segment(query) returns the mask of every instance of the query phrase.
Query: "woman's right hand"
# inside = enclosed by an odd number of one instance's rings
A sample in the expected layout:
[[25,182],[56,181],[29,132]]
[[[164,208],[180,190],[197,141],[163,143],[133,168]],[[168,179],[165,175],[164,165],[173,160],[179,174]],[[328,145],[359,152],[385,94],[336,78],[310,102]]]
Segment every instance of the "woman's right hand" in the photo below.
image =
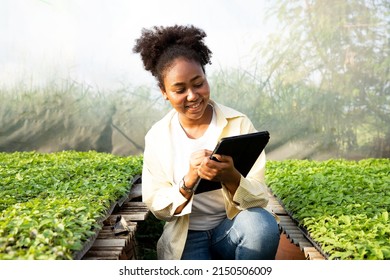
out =
[[185,182],[187,187],[192,187],[196,184],[199,179],[198,171],[202,162],[206,157],[210,157],[212,153],[212,151],[204,149],[195,152],[191,154],[190,161],[190,166],[189,171],[185,177]]
[[[211,151],[207,150],[200,150],[198,151],[193,153],[190,157],[190,165],[188,173],[183,178],[185,186],[188,188],[194,188],[199,179],[198,171],[200,167],[201,164],[205,158],[205,157],[209,157],[212,153]],[[177,214],[181,213],[185,206],[187,205],[188,201],[188,200],[193,195],[185,191],[180,188],[180,192],[183,196],[187,198],[187,201],[181,205],[176,208],[175,213],[176,214]]]

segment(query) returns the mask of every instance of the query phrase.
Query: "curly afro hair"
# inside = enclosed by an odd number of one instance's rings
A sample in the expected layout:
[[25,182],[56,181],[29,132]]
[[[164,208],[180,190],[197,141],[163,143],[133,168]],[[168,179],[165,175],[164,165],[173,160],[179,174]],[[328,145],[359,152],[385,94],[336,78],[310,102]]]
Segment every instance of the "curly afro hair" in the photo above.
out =
[[176,58],[181,57],[199,62],[204,72],[205,72],[204,66],[212,63],[210,61],[212,53],[204,43],[203,40],[206,35],[204,31],[191,25],[189,26],[182,26],[177,25],[169,27],[155,26],[151,29],[143,29],[141,37],[137,40],[132,52],[140,53],[145,69],[151,72],[153,76],[157,79],[160,88],[164,89],[163,81],[165,72],[171,67],[173,62]]

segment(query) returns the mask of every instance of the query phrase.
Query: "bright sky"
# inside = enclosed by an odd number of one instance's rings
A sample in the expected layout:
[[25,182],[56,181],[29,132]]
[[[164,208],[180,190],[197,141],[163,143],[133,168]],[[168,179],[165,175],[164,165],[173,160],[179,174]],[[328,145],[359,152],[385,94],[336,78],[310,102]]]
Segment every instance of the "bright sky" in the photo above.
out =
[[37,84],[59,79],[70,79],[99,88],[114,88],[122,83],[135,85],[155,82],[150,74],[143,69],[139,55],[131,52],[136,38],[140,36],[142,28],[149,28],[156,25],[192,24],[201,28],[207,33],[206,42],[213,52],[212,65],[208,67],[208,71],[222,67],[246,67],[251,57],[250,49],[262,39],[267,29],[263,20],[263,0],[141,0],[137,1],[129,0],[0,0],[0,85],[12,85],[22,81],[28,84]]

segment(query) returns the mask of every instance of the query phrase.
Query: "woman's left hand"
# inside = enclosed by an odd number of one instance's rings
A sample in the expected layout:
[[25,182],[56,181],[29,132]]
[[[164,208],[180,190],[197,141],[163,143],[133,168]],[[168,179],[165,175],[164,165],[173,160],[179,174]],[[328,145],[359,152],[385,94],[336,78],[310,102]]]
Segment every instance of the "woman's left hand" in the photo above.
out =
[[232,157],[224,155],[215,154],[214,156],[216,160],[211,159],[207,157],[203,161],[200,166],[198,170],[198,174],[201,178],[212,181],[217,181],[223,183],[233,194],[238,187],[241,177],[241,175],[234,166],[234,163]]

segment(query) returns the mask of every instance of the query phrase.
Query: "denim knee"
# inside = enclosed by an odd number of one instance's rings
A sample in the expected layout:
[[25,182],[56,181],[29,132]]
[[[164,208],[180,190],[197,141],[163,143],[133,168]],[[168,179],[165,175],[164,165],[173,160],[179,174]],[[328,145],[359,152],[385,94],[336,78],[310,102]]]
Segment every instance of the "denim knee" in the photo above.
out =
[[279,242],[280,235],[277,223],[273,215],[263,208],[250,208],[239,213],[230,223],[228,222],[221,226],[218,234],[219,236],[215,248],[222,258],[233,259],[274,259],[275,257]]
[[263,233],[275,234],[279,234],[279,230],[278,225],[274,216],[269,212],[263,208],[250,208],[240,212],[234,219],[233,225],[234,223],[235,228],[239,229],[243,229],[247,234],[256,234],[262,231],[266,231]]

